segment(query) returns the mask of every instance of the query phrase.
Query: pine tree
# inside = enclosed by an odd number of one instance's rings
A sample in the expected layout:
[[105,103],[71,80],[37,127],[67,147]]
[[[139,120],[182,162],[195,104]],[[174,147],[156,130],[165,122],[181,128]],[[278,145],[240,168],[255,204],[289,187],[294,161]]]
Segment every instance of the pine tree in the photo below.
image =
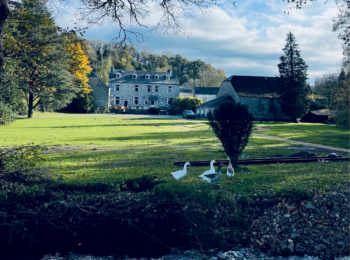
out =
[[219,107],[208,113],[208,120],[211,127],[214,133],[220,140],[225,151],[227,155],[230,159],[233,167],[237,166],[239,156],[248,143],[250,135],[251,135],[253,126],[253,117],[246,106],[239,103],[235,104],[232,100],[232,102],[225,102],[221,103]]
[[286,55],[280,56],[280,62],[278,65],[280,76],[279,84],[280,86],[282,103],[281,106],[285,114],[291,117],[293,121],[297,121],[297,119],[301,118],[309,109],[309,102],[307,98],[308,92],[309,94],[311,90],[309,86],[306,81],[307,79],[307,66],[302,58],[301,59],[299,48],[294,36],[290,31],[287,36],[285,48],[283,50]]

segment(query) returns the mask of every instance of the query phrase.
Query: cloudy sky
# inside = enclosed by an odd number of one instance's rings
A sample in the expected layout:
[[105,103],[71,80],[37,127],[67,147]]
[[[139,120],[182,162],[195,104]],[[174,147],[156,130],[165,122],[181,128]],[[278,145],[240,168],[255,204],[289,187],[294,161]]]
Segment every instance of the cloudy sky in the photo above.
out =
[[[326,3],[319,1],[315,1],[308,4],[301,10],[288,9],[289,5],[281,0],[236,0],[236,8],[228,4],[213,8],[204,14],[199,14],[195,20],[184,20],[184,25],[187,30],[188,36],[162,35],[143,31],[147,40],[142,44],[153,52],[160,54],[164,51],[170,51],[192,60],[199,59],[225,71],[228,76],[233,75],[278,76],[277,64],[284,48],[286,36],[289,31],[293,33],[299,45],[302,57],[309,67],[309,80],[312,84],[315,77],[325,72],[333,71],[340,63],[342,55],[341,41],[337,39],[337,34],[332,31],[332,18],[336,16],[337,10],[333,1]],[[95,25],[88,29],[84,35],[85,39],[101,39],[109,42],[117,33],[117,25],[106,21],[101,25]],[[64,27],[73,27],[71,22],[75,20],[73,8],[66,8],[66,13],[60,15],[56,20],[57,24]],[[158,19],[157,13],[153,13],[146,24],[150,24]]]

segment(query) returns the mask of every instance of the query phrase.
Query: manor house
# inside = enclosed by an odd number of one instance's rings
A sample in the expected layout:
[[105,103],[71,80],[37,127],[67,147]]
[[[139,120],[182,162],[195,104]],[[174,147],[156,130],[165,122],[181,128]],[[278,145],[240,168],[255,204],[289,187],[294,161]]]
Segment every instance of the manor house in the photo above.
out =
[[112,66],[109,78],[108,86],[110,89],[110,100],[113,101],[109,104],[113,107],[121,107],[125,108],[132,107],[139,108],[160,107],[169,108],[173,99],[179,96],[179,82],[176,77],[176,71],[159,72],[155,71],[131,70],[113,69]]

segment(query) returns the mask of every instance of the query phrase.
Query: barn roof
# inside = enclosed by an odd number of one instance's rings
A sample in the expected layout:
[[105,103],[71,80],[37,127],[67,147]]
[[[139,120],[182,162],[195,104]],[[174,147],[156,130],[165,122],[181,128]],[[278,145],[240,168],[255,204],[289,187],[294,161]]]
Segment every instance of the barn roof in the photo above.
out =
[[220,88],[218,87],[211,87],[207,86],[209,87],[202,86],[198,87],[200,86],[194,86],[194,94],[197,95],[195,94],[206,95],[217,95],[218,92]]
[[252,76],[241,76],[233,75],[224,81],[230,81],[234,89],[239,97],[253,97],[276,98],[280,98],[280,90],[278,84],[279,77]]

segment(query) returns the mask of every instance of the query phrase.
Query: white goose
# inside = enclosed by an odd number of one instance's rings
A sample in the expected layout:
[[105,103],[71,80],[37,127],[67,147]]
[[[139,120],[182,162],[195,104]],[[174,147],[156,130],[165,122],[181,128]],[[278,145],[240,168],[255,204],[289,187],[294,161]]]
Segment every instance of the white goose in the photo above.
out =
[[222,174],[221,169],[223,165],[223,163],[221,163],[218,167],[218,171],[214,173],[208,174],[202,177],[203,180],[211,184],[214,184],[218,182],[221,177]]
[[184,166],[183,170],[181,170],[174,172],[171,173],[176,180],[178,181],[185,177],[187,175],[187,171],[186,167],[189,165],[190,166],[192,165],[188,162],[186,162]]
[[214,173],[216,172],[214,167],[214,163],[217,161],[213,160],[210,162],[210,169],[206,171],[198,177],[201,178],[203,178],[205,175]]
[[234,175],[234,168],[232,166],[231,162],[230,157],[227,157],[229,161],[229,164],[227,168],[227,174],[229,177],[233,177]]

